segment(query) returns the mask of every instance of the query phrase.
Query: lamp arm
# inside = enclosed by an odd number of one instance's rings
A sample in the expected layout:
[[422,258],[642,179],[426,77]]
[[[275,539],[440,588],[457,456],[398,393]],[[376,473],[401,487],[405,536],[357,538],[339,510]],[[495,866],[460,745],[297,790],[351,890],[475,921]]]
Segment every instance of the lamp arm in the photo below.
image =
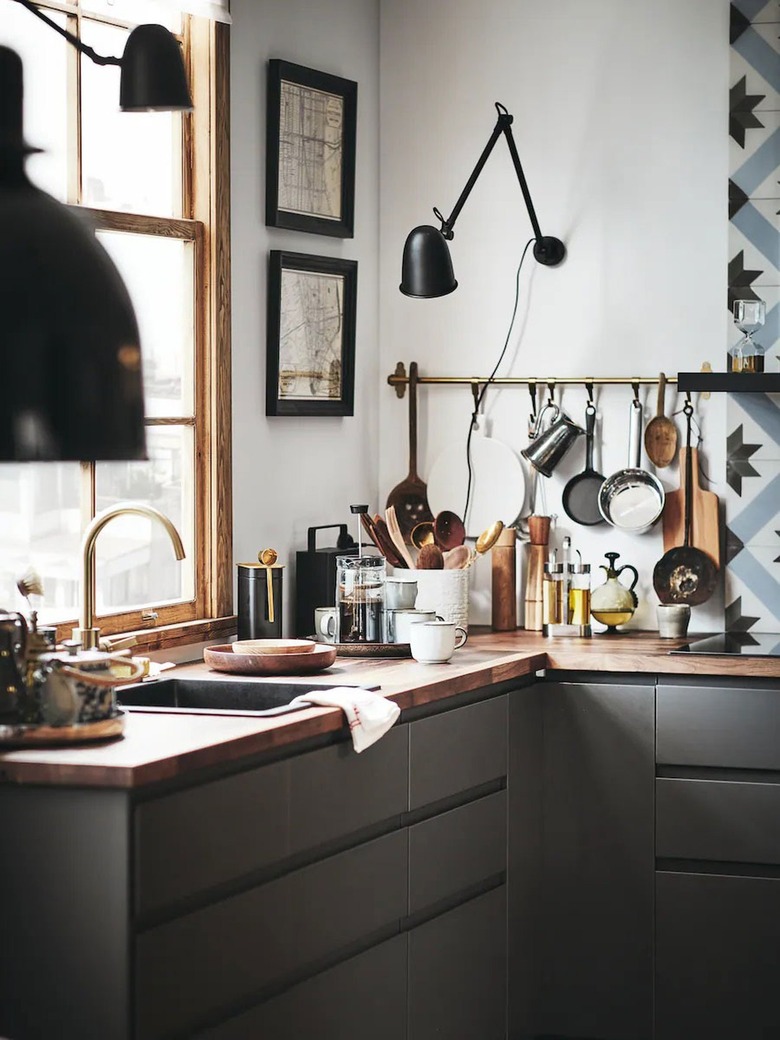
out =
[[539,241],[543,238],[542,234],[531,198],[527,183],[523,172],[511,127],[512,117],[508,115],[508,119],[502,126],[525,202],[533,229],[535,238]]
[[503,114],[499,109],[499,116],[490,138],[476,164],[449,217],[445,220],[437,209],[434,209],[434,213],[442,222],[441,232],[445,239],[451,240],[454,236],[452,230],[459,214],[491,153],[504,128],[506,118],[513,119],[504,110]]
[[15,0],[71,43],[79,52],[84,54],[98,65],[121,65],[121,59],[116,57],[99,55],[94,50],[68,31],[60,26],[37,8],[31,0]]

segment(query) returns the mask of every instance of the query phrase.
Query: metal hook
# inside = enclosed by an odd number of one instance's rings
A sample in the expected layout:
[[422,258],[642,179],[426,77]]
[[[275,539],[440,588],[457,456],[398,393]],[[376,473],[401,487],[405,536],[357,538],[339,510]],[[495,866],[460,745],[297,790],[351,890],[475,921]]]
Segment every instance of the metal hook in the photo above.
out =
[[530,421],[532,424],[536,422],[537,404],[537,383],[534,381],[529,381],[528,385],[528,389],[531,400],[531,404],[532,408],[530,417]]
[[549,405],[555,407],[555,402],[554,397],[556,384],[555,380],[550,380],[547,384],[549,396]]
[[587,392],[588,398],[588,404],[593,407],[594,401],[594,383],[593,379],[585,380],[585,388]]
[[639,404],[639,382],[637,381],[631,383],[634,396],[634,403]]

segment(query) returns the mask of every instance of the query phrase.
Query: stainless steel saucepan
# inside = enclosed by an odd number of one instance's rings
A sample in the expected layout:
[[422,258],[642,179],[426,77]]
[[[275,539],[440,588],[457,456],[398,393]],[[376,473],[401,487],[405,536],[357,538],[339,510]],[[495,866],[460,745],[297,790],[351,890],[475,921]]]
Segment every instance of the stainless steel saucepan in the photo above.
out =
[[605,480],[599,492],[598,504],[601,514],[608,523],[619,529],[634,533],[640,533],[649,529],[660,517],[664,507],[665,493],[663,486],[657,477],[640,467],[642,408],[640,401],[635,397],[631,405],[629,439],[628,467],[617,471]]

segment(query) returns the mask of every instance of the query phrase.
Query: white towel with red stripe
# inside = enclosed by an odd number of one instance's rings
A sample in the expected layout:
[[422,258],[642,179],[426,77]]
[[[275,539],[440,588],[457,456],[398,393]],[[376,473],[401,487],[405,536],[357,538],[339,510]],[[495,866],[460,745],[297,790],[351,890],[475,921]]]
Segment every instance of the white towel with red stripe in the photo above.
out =
[[359,753],[377,741],[393,726],[400,714],[400,709],[394,702],[375,692],[357,687],[338,687],[330,689],[313,690],[294,699],[290,706],[298,706],[307,703],[318,706],[336,707],[341,708],[344,713],[351,732],[354,750]]

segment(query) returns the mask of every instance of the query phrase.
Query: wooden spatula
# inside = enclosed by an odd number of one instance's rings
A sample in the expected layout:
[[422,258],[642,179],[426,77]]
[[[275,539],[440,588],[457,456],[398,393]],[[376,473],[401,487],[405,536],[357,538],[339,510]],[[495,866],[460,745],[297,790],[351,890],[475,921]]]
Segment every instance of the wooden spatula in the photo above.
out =
[[[691,504],[692,527],[690,544],[708,554],[719,569],[720,565],[720,550],[718,497],[715,493],[701,489],[699,482],[699,471],[698,448],[680,448],[680,473],[685,472],[686,452],[691,451],[692,475]],[[667,492],[662,517],[664,552],[684,544],[685,489],[682,485],[678,490]]]

